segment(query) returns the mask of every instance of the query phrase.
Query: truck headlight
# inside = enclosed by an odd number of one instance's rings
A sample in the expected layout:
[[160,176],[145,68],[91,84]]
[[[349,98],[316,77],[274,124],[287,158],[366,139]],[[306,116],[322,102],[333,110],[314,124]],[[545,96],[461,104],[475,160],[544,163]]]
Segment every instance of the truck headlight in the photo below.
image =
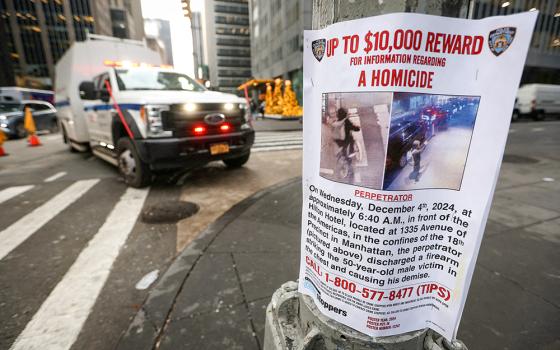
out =
[[167,131],[163,129],[162,111],[169,111],[169,105],[144,105],[140,110],[140,116],[146,124],[147,137],[168,137],[172,136],[172,131]]
[[250,121],[251,119],[251,110],[248,106],[247,103],[240,103],[238,108],[244,112],[244,119],[246,123]]

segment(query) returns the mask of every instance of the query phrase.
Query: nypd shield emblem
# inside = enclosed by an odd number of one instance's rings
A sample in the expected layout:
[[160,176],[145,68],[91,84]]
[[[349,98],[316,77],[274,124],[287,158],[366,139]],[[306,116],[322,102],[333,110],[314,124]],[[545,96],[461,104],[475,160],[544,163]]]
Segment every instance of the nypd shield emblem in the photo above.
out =
[[499,28],[494,30],[489,33],[488,41],[490,50],[494,55],[498,56],[505,52],[511,44],[514,39],[516,32],[516,27],[505,27]]
[[324,56],[326,44],[326,39],[317,39],[319,40],[314,40],[312,43],[312,51],[316,59],[320,62]]

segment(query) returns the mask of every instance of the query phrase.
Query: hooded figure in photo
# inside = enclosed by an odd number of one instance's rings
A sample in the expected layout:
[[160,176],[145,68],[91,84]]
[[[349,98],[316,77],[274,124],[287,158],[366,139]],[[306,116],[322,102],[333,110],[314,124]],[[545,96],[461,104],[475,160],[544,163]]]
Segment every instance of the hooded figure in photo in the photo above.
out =
[[341,107],[337,112],[337,120],[332,123],[334,130],[334,140],[337,145],[341,148],[341,152],[347,157],[351,157],[355,154],[354,145],[354,139],[352,135],[352,131],[360,131],[360,127],[356,126],[350,121],[348,117],[348,113],[346,109]]

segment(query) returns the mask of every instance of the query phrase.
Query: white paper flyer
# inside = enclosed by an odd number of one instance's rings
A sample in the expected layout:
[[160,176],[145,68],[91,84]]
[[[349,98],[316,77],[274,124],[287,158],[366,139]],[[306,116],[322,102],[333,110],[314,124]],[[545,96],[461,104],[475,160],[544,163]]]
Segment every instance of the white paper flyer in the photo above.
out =
[[322,30],[306,31],[304,37],[304,154],[301,260],[299,291],[312,297],[320,310],[329,317],[371,336],[387,336],[430,327],[450,340],[455,337],[467,295],[502,159],[513,107],[537,13],[529,12],[515,15],[470,20],[414,14],[393,14],[337,23]]

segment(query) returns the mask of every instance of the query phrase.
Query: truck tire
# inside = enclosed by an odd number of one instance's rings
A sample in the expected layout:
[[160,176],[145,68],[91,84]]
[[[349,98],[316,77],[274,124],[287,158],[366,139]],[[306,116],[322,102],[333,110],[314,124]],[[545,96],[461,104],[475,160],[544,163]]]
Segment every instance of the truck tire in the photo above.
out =
[[119,171],[127,184],[132,187],[139,188],[149,185],[152,179],[152,175],[148,165],[141,160],[132,141],[128,138],[124,137],[119,139],[117,143],[118,159],[118,165]]
[[63,142],[67,145],[70,152],[72,153],[76,153],[79,151],[72,146],[72,142],[68,138],[66,130],[64,126],[62,126],[62,132]]
[[543,110],[535,112],[533,117],[535,121],[541,121],[545,119],[545,114]]
[[223,161],[228,168],[239,168],[243,166],[249,159],[250,157],[250,153],[246,153],[248,154],[239,157],[228,159],[224,159]]

